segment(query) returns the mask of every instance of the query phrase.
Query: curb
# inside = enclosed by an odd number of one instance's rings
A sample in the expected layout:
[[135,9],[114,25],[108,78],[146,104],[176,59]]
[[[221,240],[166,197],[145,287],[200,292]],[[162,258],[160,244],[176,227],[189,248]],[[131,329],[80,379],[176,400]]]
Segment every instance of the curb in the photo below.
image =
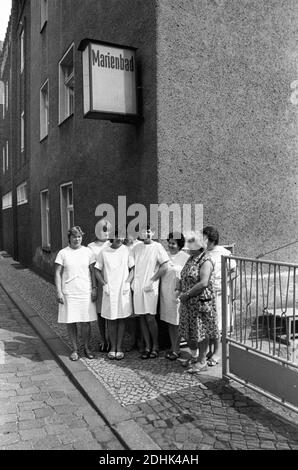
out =
[[115,399],[86,366],[82,360],[73,362],[69,360],[70,349],[50,327],[26,301],[22,298],[11,288],[6,280],[0,274],[0,284],[5,292],[51,352],[55,359],[70,379],[100,416],[111,429],[127,450],[160,450],[160,448],[151,438],[133,419],[129,412],[115,400]]

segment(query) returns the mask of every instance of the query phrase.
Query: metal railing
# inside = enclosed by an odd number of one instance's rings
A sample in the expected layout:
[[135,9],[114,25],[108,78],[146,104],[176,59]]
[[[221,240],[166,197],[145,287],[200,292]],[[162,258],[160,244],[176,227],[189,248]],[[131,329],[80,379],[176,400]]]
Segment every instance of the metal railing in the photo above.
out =
[[[297,271],[298,265],[231,256],[222,258],[222,283],[223,309],[222,313],[223,331],[223,339],[231,343],[242,345],[259,353],[264,356],[271,357],[278,361],[298,368],[298,351],[296,345],[298,345],[298,308],[296,296],[298,281]],[[223,362],[225,358],[225,351],[223,351]]]

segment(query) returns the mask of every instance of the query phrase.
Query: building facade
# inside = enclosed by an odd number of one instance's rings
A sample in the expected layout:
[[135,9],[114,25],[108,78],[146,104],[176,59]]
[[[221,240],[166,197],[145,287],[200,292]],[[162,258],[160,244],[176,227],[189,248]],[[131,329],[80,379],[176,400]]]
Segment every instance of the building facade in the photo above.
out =
[[[93,239],[97,220],[96,207],[107,202],[117,208],[118,196],[125,195],[128,204],[195,203],[204,205],[204,225],[216,225],[221,233],[221,243],[235,243],[237,254],[253,257],[293,241],[297,232],[298,121],[296,96],[298,51],[296,47],[297,35],[298,6],[296,1],[278,2],[271,0],[178,0],[62,0],[14,0],[9,27],[1,55],[1,80],[5,88],[8,80],[8,107],[1,116],[1,151],[8,144],[1,174],[2,209],[1,213],[2,247],[24,264],[32,266],[44,273],[52,274],[55,255],[67,242],[67,228],[74,224],[83,226],[86,244]],[[133,123],[84,118],[84,82],[81,43],[85,38],[136,48],[137,90],[139,120]],[[298,262],[298,243],[275,253],[278,260]]]

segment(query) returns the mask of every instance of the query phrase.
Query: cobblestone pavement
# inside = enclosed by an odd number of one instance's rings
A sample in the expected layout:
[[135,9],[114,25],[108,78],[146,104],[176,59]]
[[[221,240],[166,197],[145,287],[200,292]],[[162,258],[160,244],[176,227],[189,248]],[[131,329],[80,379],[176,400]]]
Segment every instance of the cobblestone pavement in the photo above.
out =
[[[162,449],[198,450],[221,449],[298,449],[298,414],[234,382],[225,383],[220,379],[221,371],[220,366],[210,368],[207,373],[194,376],[186,374],[178,361],[170,362],[162,356],[154,360],[140,361],[138,351],[129,351],[123,361],[108,361],[105,355],[98,354],[95,360],[81,359],[120,404],[129,410],[136,421]],[[64,326],[57,324],[57,307],[54,286],[27,269],[14,269],[20,267],[9,257],[0,257],[0,269],[16,292],[36,311],[68,345],[68,340]],[[92,335],[95,351],[98,340],[96,325],[93,325]]]
[[121,444],[102,419],[75,387],[57,364],[49,351],[5,293],[0,287],[0,347],[1,351],[0,362],[0,450],[43,449],[77,449],[81,450],[90,449],[124,449]]

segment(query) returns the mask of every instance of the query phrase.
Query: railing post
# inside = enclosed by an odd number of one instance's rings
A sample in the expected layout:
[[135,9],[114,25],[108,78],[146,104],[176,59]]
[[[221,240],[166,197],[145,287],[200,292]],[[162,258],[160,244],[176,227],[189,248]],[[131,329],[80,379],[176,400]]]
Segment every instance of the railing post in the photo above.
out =
[[228,367],[227,366],[228,353],[227,336],[227,313],[228,309],[227,288],[227,258],[224,256],[221,257],[222,283],[221,287],[222,291],[222,375],[224,378],[227,374]]

